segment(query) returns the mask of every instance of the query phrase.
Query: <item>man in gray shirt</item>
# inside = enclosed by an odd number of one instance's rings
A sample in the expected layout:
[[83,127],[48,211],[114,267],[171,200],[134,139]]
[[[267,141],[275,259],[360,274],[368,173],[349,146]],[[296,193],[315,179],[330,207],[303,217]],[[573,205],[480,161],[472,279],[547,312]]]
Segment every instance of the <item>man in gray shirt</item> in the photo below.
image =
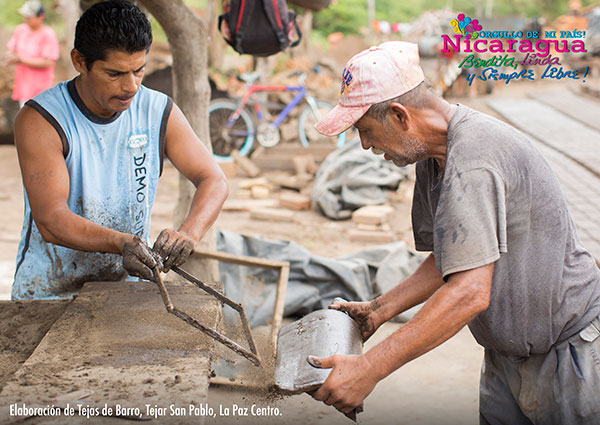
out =
[[414,274],[384,295],[368,303],[339,303],[331,307],[346,311],[359,323],[365,340],[386,320],[421,302],[427,302],[411,321],[362,356],[337,356],[307,359],[314,367],[334,368],[314,397],[346,413],[359,406],[377,382],[411,360],[443,343],[466,325],[486,351],[480,386],[480,420],[481,424],[600,424],[600,272],[592,256],[582,247],[555,174],[528,138],[517,130],[493,118],[460,105],[451,105],[431,92],[421,70],[416,45],[404,42],[388,42],[355,55],[347,64],[343,74],[341,101],[316,127],[326,135],[338,134],[353,125],[359,130],[363,149],[371,149],[400,166],[417,162],[412,218],[416,249],[432,252]]

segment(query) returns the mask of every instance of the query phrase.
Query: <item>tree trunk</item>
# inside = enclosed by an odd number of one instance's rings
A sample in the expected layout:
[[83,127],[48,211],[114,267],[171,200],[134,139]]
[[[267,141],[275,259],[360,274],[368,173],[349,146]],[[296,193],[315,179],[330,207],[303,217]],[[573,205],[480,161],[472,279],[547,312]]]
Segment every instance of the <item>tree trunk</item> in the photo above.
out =
[[[140,1],[161,25],[167,36],[173,57],[173,87],[174,101],[182,110],[195,132],[212,153],[212,148],[210,142],[208,124],[208,107],[210,96],[210,91],[207,72],[207,51],[208,29],[206,23],[197,16],[180,0],[142,0]],[[175,226],[179,226],[187,215],[195,189],[193,185],[184,177],[180,174],[179,183],[179,197],[174,216]],[[188,261],[185,268],[204,281],[218,281],[218,263],[214,260],[203,260],[201,261]],[[215,250],[216,240],[214,229],[210,229],[198,245],[200,249]]]
[[310,39],[312,30],[313,14],[311,10],[308,9],[303,12],[301,24],[303,37],[300,46],[301,51],[303,56],[307,57],[310,52]]
[[218,18],[220,9],[219,8],[220,1],[216,0],[207,0],[206,14],[208,22],[209,31],[208,46],[208,60],[210,67],[218,69],[222,67],[226,45],[218,30]]
[[[262,85],[267,85],[270,83],[273,71],[275,64],[275,55],[267,57],[253,57],[254,67],[254,71],[258,73],[259,77],[256,83]],[[268,99],[268,92],[264,91],[255,93],[255,98],[260,102],[266,103]],[[264,112],[268,114],[266,107]]]
[[65,26],[65,47],[61,53],[60,60],[66,72],[66,78],[70,79],[76,76],[77,74],[71,62],[70,52],[74,45],[75,31],[76,24],[81,12],[78,0],[58,0],[58,7],[63,18]]

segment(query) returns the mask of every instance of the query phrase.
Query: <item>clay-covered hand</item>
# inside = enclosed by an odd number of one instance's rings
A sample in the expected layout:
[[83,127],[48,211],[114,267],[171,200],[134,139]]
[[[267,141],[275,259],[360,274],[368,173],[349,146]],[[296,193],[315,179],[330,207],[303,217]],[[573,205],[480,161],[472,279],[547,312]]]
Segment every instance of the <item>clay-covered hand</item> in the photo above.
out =
[[312,356],[308,356],[307,360],[313,367],[320,368],[331,368],[328,377],[318,390],[310,395],[314,398],[328,405],[332,405],[338,410],[346,414],[351,413],[354,409],[359,408],[378,382],[374,375],[372,367],[363,355],[335,355],[325,358],[319,358]]
[[185,262],[192,252],[195,244],[192,238],[180,232],[170,229],[164,229],[157,238],[152,249],[162,257],[163,261],[162,271],[167,272],[174,266],[180,266]]
[[336,299],[328,308],[346,312],[359,326],[363,340],[366,341],[377,329],[383,322],[379,315],[378,310],[380,303],[378,299],[368,302],[336,302]]
[[122,250],[123,266],[130,275],[140,277],[144,279],[152,280],[154,275],[153,270],[157,263],[148,246],[142,239],[135,235],[132,240],[124,244]]

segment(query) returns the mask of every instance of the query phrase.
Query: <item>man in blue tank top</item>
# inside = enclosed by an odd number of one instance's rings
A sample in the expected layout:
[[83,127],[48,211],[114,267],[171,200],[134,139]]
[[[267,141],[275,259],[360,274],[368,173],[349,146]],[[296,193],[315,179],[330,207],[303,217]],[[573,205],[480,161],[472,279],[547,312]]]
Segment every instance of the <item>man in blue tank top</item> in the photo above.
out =
[[73,80],[61,83],[30,100],[16,117],[15,138],[25,190],[25,214],[12,293],[12,299],[47,299],[72,297],[86,281],[123,279],[128,275],[151,280],[156,262],[148,245],[151,211],[164,157],[168,158],[197,188],[187,217],[179,229],[163,229],[152,247],[164,260],[164,271],[183,263],[215,220],[228,193],[226,179],[212,156],[195,134],[180,109],[165,95],[141,86],[146,56],[152,41],[151,27],[146,17],[136,6],[124,1],[109,1],[96,4],[87,10],[77,23],[74,48],[71,53],[73,65],[80,74]]

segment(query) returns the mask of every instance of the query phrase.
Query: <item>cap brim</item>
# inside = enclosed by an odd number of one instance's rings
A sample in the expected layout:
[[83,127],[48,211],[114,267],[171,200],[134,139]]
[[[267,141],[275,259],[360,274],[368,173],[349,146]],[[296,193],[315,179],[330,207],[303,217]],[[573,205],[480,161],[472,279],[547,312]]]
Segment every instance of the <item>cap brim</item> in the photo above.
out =
[[360,106],[343,106],[338,104],[322,119],[315,125],[316,130],[320,133],[326,136],[335,136],[342,133],[347,130],[359,120],[366,112],[369,109],[370,105]]

